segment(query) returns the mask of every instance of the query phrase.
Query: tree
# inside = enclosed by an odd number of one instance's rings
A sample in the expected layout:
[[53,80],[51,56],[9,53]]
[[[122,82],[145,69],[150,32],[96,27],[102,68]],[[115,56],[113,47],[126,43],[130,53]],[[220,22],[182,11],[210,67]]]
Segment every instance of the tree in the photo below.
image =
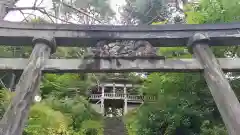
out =
[[[122,12],[123,19],[123,23],[126,24],[151,24],[154,22],[160,22],[175,23],[180,22],[178,23],[183,23],[184,21],[182,9],[179,6],[179,5],[178,1],[166,0],[146,0],[148,1],[142,0],[126,0],[127,4],[123,7],[123,14]],[[184,3],[186,3],[185,0]]]
[[96,24],[107,23],[113,17],[114,13],[110,7],[109,5],[109,1],[107,0],[89,0],[85,1],[77,0],[69,0],[71,1],[63,0],[53,0],[53,9],[57,17],[62,18],[62,17],[66,20],[71,20],[79,24]]
[[[153,104],[144,104],[140,109],[137,114],[136,120],[138,120],[136,125],[138,134],[144,133],[145,135],[150,134],[182,134],[186,135],[195,134],[201,134],[203,135],[208,134],[213,135],[217,134],[226,135],[227,133],[217,108],[203,77],[198,74],[187,73],[151,73],[144,84],[145,87],[144,92],[151,95],[158,95],[158,101]],[[187,23],[195,24],[212,23],[233,22],[240,19],[237,16],[240,9],[237,1],[233,1],[233,3],[229,3],[225,0],[202,0],[198,5],[190,4],[185,7],[187,17]],[[218,57],[234,57],[238,56],[238,48],[234,47],[213,47],[214,54]],[[192,57],[187,53],[183,53],[185,48],[160,48],[161,54],[168,56],[169,58]],[[239,89],[239,79],[235,79],[233,80],[229,80],[234,89]]]

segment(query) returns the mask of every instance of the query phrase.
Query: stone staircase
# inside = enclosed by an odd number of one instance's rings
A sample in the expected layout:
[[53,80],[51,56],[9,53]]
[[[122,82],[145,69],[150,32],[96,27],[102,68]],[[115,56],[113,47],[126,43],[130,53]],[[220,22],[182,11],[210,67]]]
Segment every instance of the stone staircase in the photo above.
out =
[[107,117],[106,119],[105,117],[104,126],[104,135],[128,135],[127,133],[127,129],[125,127],[124,122],[123,122],[121,117]]

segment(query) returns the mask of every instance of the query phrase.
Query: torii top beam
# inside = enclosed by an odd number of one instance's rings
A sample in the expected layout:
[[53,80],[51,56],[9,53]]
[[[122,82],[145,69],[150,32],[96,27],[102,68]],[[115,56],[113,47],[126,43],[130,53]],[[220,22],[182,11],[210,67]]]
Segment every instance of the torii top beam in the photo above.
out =
[[119,40],[148,40],[153,46],[160,47],[185,46],[192,35],[197,32],[203,33],[211,38],[210,45],[218,46],[227,45],[238,45],[240,42],[240,23],[220,24],[203,24],[199,25],[193,24],[171,24],[167,25],[135,26],[121,26],[99,25],[86,25],[64,24],[44,24],[24,23],[20,23],[4,21],[0,21],[0,45],[10,45],[14,46],[25,45],[32,45],[33,36],[41,36],[50,35],[54,37],[58,46],[64,46],[68,47],[75,46],[81,47],[86,46],[94,46],[98,40],[108,40],[112,41]]

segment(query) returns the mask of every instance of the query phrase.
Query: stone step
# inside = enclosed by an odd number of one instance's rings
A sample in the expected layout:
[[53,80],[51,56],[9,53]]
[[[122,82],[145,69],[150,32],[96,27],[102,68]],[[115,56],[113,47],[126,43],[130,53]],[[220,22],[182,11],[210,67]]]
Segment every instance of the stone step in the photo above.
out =
[[125,127],[124,122],[123,122],[121,117],[114,117],[110,118],[105,118],[104,125],[105,123],[104,130],[104,135],[127,135],[127,131]]

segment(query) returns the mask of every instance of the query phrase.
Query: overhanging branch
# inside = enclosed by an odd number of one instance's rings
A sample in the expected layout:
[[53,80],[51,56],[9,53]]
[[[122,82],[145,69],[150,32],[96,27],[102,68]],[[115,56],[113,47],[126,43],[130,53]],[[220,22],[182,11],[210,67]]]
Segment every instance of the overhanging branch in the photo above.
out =
[[[75,7],[68,4],[64,2],[61,2],[63,5],[78,12],[89,17],[90,18],[91,18],[96,21],[100,23],[102,23],[100,20],[92,16],[80,9],[78,9]],[[60,1],[59,0],[59,2],[60,2]]]
[[45,9],[45,7],[9,7],[11,8],[7,8],[8,13],[9,11],[22,10],[36,10]]

